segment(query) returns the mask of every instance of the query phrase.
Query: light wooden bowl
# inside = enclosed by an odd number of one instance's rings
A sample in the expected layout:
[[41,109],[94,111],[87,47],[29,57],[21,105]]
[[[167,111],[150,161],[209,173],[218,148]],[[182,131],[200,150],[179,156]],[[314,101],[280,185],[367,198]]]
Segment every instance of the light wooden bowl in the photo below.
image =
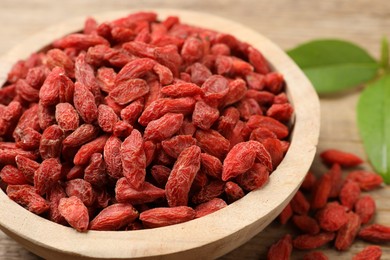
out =
[[[221,256],[243,244],[265,228],[282,210],[298,189],[314,158],[319,134],[319,103],[318,98],[311,84],[301,71],[283,51],[268,39],[254,31],[234,22],[207,14],[176,10],[155,10],[161,19],[169,15],[178,15],[182,22],[229,33],[261,50],[274,69],[284,75],[287,85],[287,93],[295,109],[295,118],[290,147],[283,161],[272,174],[269,183],[262,189],[250,192],[245,197],[223,209],[204,217],[181,224],[148,230],[107,232],[103,231],[91,231],[80,233],[71,228],[59,225],[29,212],[9,199],[4,193],[0,190],[0,227],[4,232],[34,253],[48,259],[143,259],[147,258],[170,259],[209,259]],[[49,28],[30,38],[10,51],[0,59],[0,84],[4,83],[8,72],[12,64],[19,59],[24,58],[63,35],[80,30],[86,17],[81,17]],[[111,20],[139,10],[128,10],[124,12],[103,13],[94,17],[99,21]]]

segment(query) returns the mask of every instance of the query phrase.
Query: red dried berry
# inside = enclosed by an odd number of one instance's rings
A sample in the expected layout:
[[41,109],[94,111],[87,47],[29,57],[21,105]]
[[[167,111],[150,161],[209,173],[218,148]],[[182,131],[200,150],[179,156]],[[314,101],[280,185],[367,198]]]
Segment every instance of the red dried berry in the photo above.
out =
[[127,180],[127,179],[123,177],[117,181],[115,189],[115,196],[117,201],[123,203],[129,203],[133,205],[142,204],[152,202],[156,200],[165,196],[165,190],[159,188],[145,181],[143,185],[140,189],[135,189]]
[[289,202],[279,215],[278,217],[281,224],[284,225],[287,223],[292,216],[293,214],[292,208],[290,203]]
[[184,116],[182,114],[168,113],[166,114],[160,118],[152,121],[147,125],[144,132],[144,136],[145,140],[151,140],[157,142],[162,141],[173,136],[180,128],[182,124]]
[[179,207],[161,208],[155,208],[142,212],[139,217],[143,224],[147,228],[153,228],[172,225],[188,221],[194,219],[196,214],[195,210],[189,207],[185,206],[177,206]]
[[62,130],[67,131],[72,131],[77,129],[79,125],[79,116],[76,110],[71,104],[67,103],[60,103],[56,105],[56,109],[55,116],[57,123]]
[[170,207],[182,206],[186,206],[188,203],[188,195],[193,181],[197,173],[200,168],[200,156],[201,152],[198,146],[193,145],[183,151],[179,156],[175,164],[172,169],[165,187],[167,200]]
[[1,169],[0,174],[0,179],[9,185],[20,185],[27,184],[27,181],[23,173],[17,168],[11,165],[6,165]]
[[77,197],[85,204],[85,206],[89,207],[93,205],[95,201],[95,195],[92,187],[90,183],[82,179],[74,179],[67,182],[66,183],[65,190],[68,197],[76,196]]
[[105,208],[90,222],[89,229],[94,230],[118,230],[125,226],[129,225],[132,222],[138,217],[138,213],[136,209],[132,205],[128,204],[117,203],[109,206]]
[[292,252],[293,247],[292,244],[292,240],[291,235],[287,234],[277,242],[272,245],[268,251],[267,256],[267,260],[273,260],[275,259],[286,260],[290,259]]
[[62,198],[59,202],[58,209],[60,213],[70,225],[78,231],[82,232],[87,230],[88,229],[89,219],[88,211],[86,207],[83,203],[78,197],[72,196],[68,198]]
[[330,259],[322,252],[318,251],[315,251],[307,253],[303,256],[303,260],[326,260]]
[[302,231],[305,233],[309,234],[314,235],[320,232],[320,228],[316,220],[313,218],[307,215],[294,215],[292,219],[292,220],[296,227],[297,227]]
[[194,208],[194,209],[196,213],[195,218],[199,218],[210,214],[223,208],[227,206],[226,202],[223,200],[219,198],[215,198],[207,202],[200,204]]
[[360,187],[363,191],[369,191],[379,187],[383,182],[383,178],[379,175],[373,172],[362,170],[355,170],[357,171],[352,171],[347,175],[346,179],[348,180],[352,180],[358,183]]
[[229,181],[227,182],[226,182],[224,190],[227,197],[227,199],[228,203],[232,203],[243,197],[244,197],[245,194],[241,187],[237,184],[233,182]]
[[352,209],[355,203],[358,199],[361,193],[360,187],[359,186],[356,182],[348,180],[349,181],[346,181],[342,187],[340,192],[339,197],[341,204],[348,208],[348,209]]
[[329,150],[323,151],[320,155],[320,156],[325,163],[330,164],[334,164],[336,163],[340,165],[340,166],[349,167],[357,166],[363,162],[363,160],[357,156],[351,153],[349,153],[334,149],[327,149]]
[[53,186],[59,181],[62,176],[61,175],[61,170],[62,166],[59,160],[55,158],[49,158],[44,160],[43,160],[39,167],[36,171],[34,175],[34,186],[39,194],[43,195],[44,194]]
[[347,223],[348,219],[348,216],[344,207],[337,202],[330,202],[326,204],[326,206],[317,212],[316,217],[321,228],[326,231],[331,231],[333,232],[339,230],[343,225]]
[[310,209],[310,204],[307,200],[302,192],[298,190],[290,202],[293,212],[300,215],[306,215]]
[[29,185],[8,185],[6,192],[9,198],[27,209],[32,212],[39,215],[49,210],[49,206],[48,202],[37,193],[35,188]]
[[335,244],[336,249],[343,251],[348,250],[354,241],[356,236],[359,231],[361,225],[361,221],[360,216],[352,212],[349,212],[347,216],[348,220],[346,224],[338,230],[335,242]]
[[353,260],[380,260],[382,255],[382,251],[381,247],[373,245],[369,245],[371,246],[366,246],[363,250],[357,253],[352,259]]
[[366,241],[374,243],[385,243],[390,241],[390,227],[379,224],[373,224],[362,228],[358,233],[358,237]]
[[144,141],[141,134],[138,130],[134,129],[130,135],[126,138],[122,144],[120,149],[122,165],[123,169],[123,174],[131,185],[137,189],[141,188],[145,180],[146,172],[146,158],[144,149],[143,145]]
[[297,236],[293,241],[293,246],[298,249],[305,250],[315,249],[320,247],[326,244],[331,241],[335,239],[335,233],[329,232],[322,232],[317,234],[313,235],[306,234]]
[[376,206],[375,201],[370,195],[366,195],[361,197],[356,201],[356,202],[354,206],[354,210],[356,214],[360,216],[361,221],[363,225],[368,223],[372,220],[376,210]]

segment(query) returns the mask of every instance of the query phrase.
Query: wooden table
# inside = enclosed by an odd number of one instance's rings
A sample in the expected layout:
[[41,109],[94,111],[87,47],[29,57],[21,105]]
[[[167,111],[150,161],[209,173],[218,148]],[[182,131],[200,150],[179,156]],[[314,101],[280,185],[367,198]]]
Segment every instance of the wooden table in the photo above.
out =
[[[108,1],[96,0],[74,0],[60,1],[38,0],[0,0],[0,33],[1,37],[0,46],[0,56],[20,41],[48,26],[76,16],[85,16],[110,10],[121,10],[133,8],[179,8],[207,12],[234,20],[254,29],[268,37],[284,49],[291,48],[302,42],[312,39],[321,38],[339,38],[352,41],[364,47],[375,57],[379,57],[379,43],[383,34],[390,38],[390,2],[385,0],[328,0],[324,1],[298,0],[293,1],[285,0],[249,0],[245,1],[223,0],[209,1],[145,0],[141,3],[137,1],[113,0]],[[356,126],[355,111],[359,91],[331,97],[321,97],[321,131],[318,152],[331,147],[353,152],[366,159]],[[282,229],[278,223],[274,223],[244,245],[221,258],[225,260],[232,259],[265,259],[268,247],[285,233],[287,229]],[[15,260],[25,259],[30,260],[39,258],[26,250],[4,234],[0,232],[0,259]],[[386,187],[370,193],[377,201],[378,212],[375,221],[382,224],[390,225],[390,187]],[[340,253],[330,248],[321,249],[332,259],[351,259],[352,255],[368,244],[359,241],[347,252]],[[326,171],[316,156],[312,167],[314,171],[321,173]],[[384,244],[383,249],[384,253],[382,259],[390,259],[390,248]],[[301,259],[304,252],[295,251],[292,259]]]

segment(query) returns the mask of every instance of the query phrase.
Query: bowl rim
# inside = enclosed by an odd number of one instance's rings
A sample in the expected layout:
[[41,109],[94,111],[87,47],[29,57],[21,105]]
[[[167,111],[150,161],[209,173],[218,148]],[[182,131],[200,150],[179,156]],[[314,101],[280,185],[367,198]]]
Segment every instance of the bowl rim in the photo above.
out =
[[[128,9],[123,11],[109,12],[93,15],[99,22],[122,17],[128,14],[139,11],[150,11],[158,13],[158,18],[163,19],[170,15],[177,15],[183,23],[229,33],[260,50],[275,70],[283,74],[287,85],[287,92],[295,111],[294,129],[291,134],[291,144],[282,162],[272,174],[269,183],[261,189],[250,192],[245,197],[214,213],[198,219],[171,226],[152,229],[132,231],[91,231],[80,233],[71,228],[60,225],[29,212],[8,198],[3,191],[0,191],[0,203],[5,210],[0,211],[0,228],[31,251],[48,259],[56,254],[77,258],[122,259],[186,257],[192,259],[201,257],[218,257],[245,243],[264,228],[278,215],[295,193],[303,180],[314,158],[319,135],[320,125],[319,100],[310,82],[294,62],[288,57],[286,53],[268,39],[257,32],[236,22],[210,14],[176,9]],[[50,27],[30,37],[0,57],[0,84],[4,84],[8,72],[14,62],[29,55],[63,35],[80,30],[86,17],[77,17]]]

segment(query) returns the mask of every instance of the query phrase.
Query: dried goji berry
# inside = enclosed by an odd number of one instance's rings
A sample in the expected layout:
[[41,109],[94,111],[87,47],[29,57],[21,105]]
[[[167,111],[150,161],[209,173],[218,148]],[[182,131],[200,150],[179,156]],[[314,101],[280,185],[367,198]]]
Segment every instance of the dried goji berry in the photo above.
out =
[[370,195],[367,195],[360,197],[356,202],[354,206],[354,210],[356,214],[360,216],[361,221],[363,225],[366,224],[371,221],[375,213],[376,209],[376,205],[374,200]]
[[123,227],[128,225],[138,217],[138,213],[136,209],[132,205],[128,204],[117,203],[109,206],[105,208],[90,222],[89,229],[94,230],[117,230]]
[[80,126],[73,132],[64,139],[62,144],[65,146],[70,147],[76,147],[84,144],[92,140],[97,136],[99,132],[98,128],[90,124],[84,124]]
[[24,100],[28,102],[37,102],[39,98],[39,90],[32,87],[27,81],[23,79],[19,79],[16,83],[16,93]]
[[23,173],[17,168],[11,165],[6,165],[1,169],[0,174],[0,179],[9,185],[18,185],[27,184],[27,181]]
[[352,209],[355,203],[358,199],[361,193],[361,191],[359,186],[355,181],[347,180],[342,187],[340,192],[339,197],[341,204],[348,208],[348,209]]
[[274,104],[267,110],[266,115],[273,118],[277,119],[279,121],[284,122],[288,122],[291,118],[294,110],[293,109],[292,105],[288,103],[285,103],[281,104]]
[[94,122],[97,118],[98,114],[98,110],[95,102],[95,98],[93,94],[86,86],[79,82],[75,82],[74,97],[74,105],[77,111],[81,117],[86,123],[90,123]]
[[75,77],[77,82],[78,82],[87,88],[93,95],[95,99],[96,104],[100,103],[101,99],[101,94],[99,85],[97,80],[95,76],[95,73],[93,67],[86,62],[85,55],[84,53],[80,53],[76,58],[75,63]]
[[47,65],[51,70],[55,68],[55,67],[59,67],[63,68],[65,72],[70,78],[74,78],[74,63],[72,59],[63,51],[55,48],[50,50],[46,53],[46,63]]
[[186,206],[188,203],[188,195],[193,181],[197,173],[200,168],[200,156],[201,152],[198,146],[193,145],[186,149],[182,151],[177,160],[170,174],[167,182],[165,186],[167,200],[170,207],[181,206]]
[[301,189],[308,190],[310,191],[314,186],[314,185],[316,182],[316,178],[312,171],[308,171],[308,172],[305,177],[305,178],[302,183],[300,187]]
[[354,170],[356,171],[352,171],[347,175],[346,179],[348,180],[352,180],[358,183],[360,187],[363,191],[369,191],[381,186],[380,185],[383,183],[383,178],[379,175],[373,172],[362,170]]
[[326,204],[326,206],[317,212],[316,217],[320,226],[323,230],[330,231],[336,231],[340,229],[343,225],[347,223],[348,219],[348,216],[344,207],[337,202],[330,202]]
[[144,102],[143,97],[132,102],[124,108],[121,110],[120,115],[122,119],[132,125],[137,121],[137,119],[140,115],[141,114],[144,107]]
[[[145,95],[149,92],[149,87],[145,80],[139,79],[130,79],[117,84],[115,88],[111,91],[110,90],[109,96],[116,102],[121,105],[124,105],[129,103]],[[120,74],[118,74],[117,79],[119,75]]]
[[268,182],[269,178],[269,172],[267,167],[262,164],[258,163],[254,163],[252,167],[249,170],[238,176],[237,175],[236,181],[244,190],[251,191],[260,188]]
[[354,154],[334,149],[330,149],[323,151],[320,155],[320,156],[325,163],[329,164],[333,164],[337,163],[341,166],[350,167],[356,166],[362,163],[363,161],[362,159]]
[[293,246],[298,249],[305,250],[315,249],[320,247],[326,244],[331,241],[335,239],[335,233],[331,232],[322,232],[317,234],[313,235],[306,234],[297,236],[293,241]]
[[118,122],[119,118],[115,113],[113,109],[107,105],[101,104],[98,108],[98,113],[97,120],[99,125],[102,130],[109,133],[113,132],[113,129],[116,123]]
[[37,154],[31,151],[25,151],[19,148],[4,148],[0,149],[0,163],[5,165],[8,164],[15,164],[15,159],[18,155],[23,156],[30,159],[35,160],[38,158]]
[[274,260],[278,259],[282,260],[286,260],[290,259],[292,252],[293,247],[292,243],[292,239],[290,234],[287,234],[282,238],[271,246],[268,251],[267,256],[267,260]]
[[61,199],[66,197],[66,194],[63,188],[59,182],[58,182],[49,189],[46,194],[46,197],[49,203],[50,208],[49,209],[49,219],[57,223],[62,224],[66,223],[64,218],[63,217],[60,213],[58,208],[59,202]]
[[313,235],[318,233],[320,232],[320,228],[316,220],[313,218],[307,215],[294,215],[292,218],[292,220],[296,227],[297,227],[302,231],[305,233]]
[[366,246],[363,250],[359,252],[355,255],[353,256],[352,260],[380,260],[382,255],[382,250],[380,246],[372,245],[368,246]]
[[79,198],[74,196],[72,196],[68,198],[61,198],[58,205],[58,209],[60,213],[71,226],[77,230],[81,232],[86,231],[88,228],[89,220],[89,216],[87,208]]
[[191,199],[194,204],[200,204],[211,200],[215,198],[220,196],[224,191],[225,182],[218,180],[211,180],[207,185],[203,186],[201,190],[193,196],[192,197]]
[[338,197],[342,187],[344,183],[342,176],[341,168],[339,164],[333,164],[331,168],[326,174],[328,174],[331,176],[332,182],[332,187],[329,196],[331,198],[336,198]]
[[95,153],[91,155],[89,164],[88,165],[84,170],[84,180],[97,187],[101,187],[105,185],[107,181],[106,169],[106,165],[102,155],[101,153]]
[[207,202],[200,204],[194,208],[194,209],[196,213],[195,218],[199,218],[212,213],[221,209],[227,206],[226,202],[223,200],[219,198],[215,198]]
[[319,209],[325,206],[329,197],[330,192],[332,187],[332,180],[330,176],[331,175],[323,175],[319,181],[318,186],[313,191],[313,198],[311,204],[311,208],[314,209]]
[[49,205],[47,201],[37,193],[35,188],[29,185],[8,185],[6,192],[9,198],[27,209],[32,212],[39,215],[49,210]]
[[195,105],[195,107],[192,116],[192,120],[194,125],[199,128],[202,129],[206,130],[211,128],[211,127],[214,123],[219,117],[219,111],[217,108],[210,106],[206,103],[204,101],[200,100]]
[[360,216],[352,212],[348,212],[347,216],[348,220],[346,224],[338,230],[335,242],[335,244],[336,249],[343,251],[348,250],[352,244],[359,230],[361,225],[361,221]]
[[239,175],[249,170],[253,165],[255,161],[256,157],[256,151],[254,150],[249,142],[243,142],[235,145],[228,153],[224,161],[223,160],[223,165],[222,180],[226,181]]
[[163,141],[164,140],[173,136],[180,128],[182,124],[184,117],[182,114],[172,113],[167,113],[160,118],[152,121],[147,125],[144,131],[144,136],[145,140],[151,140],[155,142]]
[[306,215],[310,209],[310,205],[309,203],[302,192],[301,191],[297,191],[297,192],[294,196],[290,202],[293,212],[300,215]]
[[15,124],[22,114],[22,107],[20,103],[16,101],[11,101],[8,105],[2,112],[2,113],[0,117],[0,136],[5,135],[8,131],[12,131],[11,127]]
[[292,208],[290,203],[288,203],[279,215],[278,217],[281,224],[284,225],[287,223],[292,216],[293,214]]
[[177,206],[179,207],[155,208],[142,212],[139,217],[145,227],[149,228],[153,228],[158,227],[167,226],[184,222],[194,219],[196,214],[195,210],[189,207],[185,206]]
[[53,47],[62,49],[69,48],[76,48],[79,50],[87,50],[89,47],[101,44],[108,45],[109,45],[108,41],[98,35],[93,34],[89,34],[73,33],[75,34],[70,34],[64,37],[53,42]]
[[216,131],[211,129],[209,130],[204,130],[198,129],[195,133],[195,139],[196,137],[198,143],[197,144],[203,151],[212,155],[222,160],[228,152],[229,150],[230,142],[220,134]]
[[225,96],[224,94],[223,102],[223,106],[226,106],[231,105],[237,102],[242,99],[245,95],[247,90],[247,87],[245,81],[241,79],[236,79],[228,83],[228,92]]
[[39,168],[39,163],[26,157],[22,155],[17,155],[15,158],[15,160],[17,167],[21,172],[26,180],[30,183],[33,184],[34,180],[34,175],[35,171]]
[[167,113],[181,113],[185,115],[193,112],[195,104],[195,99],[188,97],[173,99],[167,98],[161,98],[154,101],[149,105],[145,109],[142,113],[138,120],[139,123],[144,126],[148,125],[151,121],[155,120]]
[[67,181],[65,184],[65,191],[68,196],[68,197],[75,196],[77,197],[88,207],[93,205],[95,201],[95,195],[93,191],[93,189],[90,183],[82,179],[72,179],[74,180]]
[[61,170],[62,166],[58,159],[54,158],[50,158],[43,160],[39,167],[36,171],[34,175],[34,186],[39,194],[43,194],[60,180],[61,176]]
[[364,227],[359,231],[358,236],[360,238],[366,241],[374,243],[382,243],[389,242],[390,240],[390,227],[379,224],[373,224]]
[[123,203],[129,203],[133,205],[142,204],[152,202],[156,200],[165,196],[165,190],[157,187],[145,181],[140,189],[136,189],[127,181],[125,177],[119,179],[116,183],[115,192],[115,196],[117,201]]
[[74,157],[73,161],[75,165],[82,165],[87,164],[91,155],[95,153],[99,153],[103,152],[105,144],[109,136],[103,135],[81,146]]
[[141,188],[145,180],[146,172],[146,158],[144,149],[143,145],[144,141],[141,134],[138,130],[134,129],[130,135],[125,139],[121,146],[120,153],[121,151],[121,158],[123,170],[123,174],[131,185],[137,189]]
[[160,143],[165,152],[170,156],[174,158],[177,158],[183,150],[193,145],[196,145],[196,139],[189,135],[176,135],[169,139],[164,140]]
[[71,104],[67,103],[60,103],[56,105],[56,109],[55,116],[58,126],[65,131],[70,131],[75,130],[78,128],[79,124],[79,116],[76,110]]
[[303,256],[303,260],[326,260],[330,259],[322,252],[318,251],[314,251],[307,253]]
[[289,132],[287,126],[283,124],[275,119],[266,116],[258,115],[252,115],[249,119],[247,123],[247,126],[252,130],[253,130],[259,127],[264,127],[275,133],[278,139],[282,139],[288,136]]
[[244,197],[245,194],[241,187],[237,184],[233,182],[229,181],[227,182],[226,182],[224,190],[227,197],[227,199],[228,203],[232,203],[243,197]]
[[114,136],[110,136],[107,140],[104,147],[104,159],[106,166],[107,174],[111,177],[117,179],[123,177],[123,171],[122,166],[121,155],[120,151],[122,143],[120,139]]

